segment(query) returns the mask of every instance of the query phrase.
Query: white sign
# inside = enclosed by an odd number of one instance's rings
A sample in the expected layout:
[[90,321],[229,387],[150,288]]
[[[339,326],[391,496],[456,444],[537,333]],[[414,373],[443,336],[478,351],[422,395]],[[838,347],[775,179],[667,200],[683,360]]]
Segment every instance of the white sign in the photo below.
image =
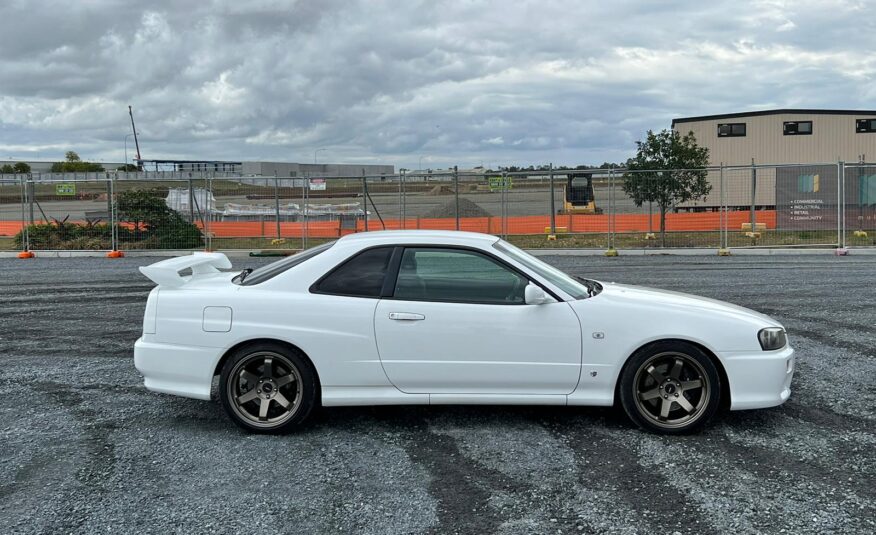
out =
[[316,191],[322,191],[326,190],[326,180],[321,178],[314,179],[309,179],[309,189]]

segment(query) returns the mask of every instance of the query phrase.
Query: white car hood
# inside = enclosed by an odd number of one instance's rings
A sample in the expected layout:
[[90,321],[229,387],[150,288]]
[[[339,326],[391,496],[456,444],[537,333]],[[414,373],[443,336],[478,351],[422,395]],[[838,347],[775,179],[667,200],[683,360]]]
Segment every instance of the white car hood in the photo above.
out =
[[679,292],[613,283],[601,283],[603,287],[602,295],[608,298],[616,298],[635,302],[639,301],[652,305],[656,303],[672,309],[699,310],[707,314],[721,314],[745,320],[753,320],[762,322],[767,326],[783,327],[774,319],[766,315],[744,307],[717,300]]

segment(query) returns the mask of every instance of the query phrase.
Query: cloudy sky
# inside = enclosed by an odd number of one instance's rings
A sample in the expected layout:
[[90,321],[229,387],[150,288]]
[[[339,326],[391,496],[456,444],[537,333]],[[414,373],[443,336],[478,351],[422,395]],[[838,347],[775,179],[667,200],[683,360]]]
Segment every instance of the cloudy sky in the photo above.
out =
[[876,109],[876,4],[873,0],[639,1],[484,1],[184,0],[0,0],[0,159],[58,159],[71,148],[90,160],[121,161],[130,125],[126,106],[133,105],[144,158],[313,161],[315,149],[320,161],[388,163],[407,168],[484,165],[575,164],[626,160],[646,130],[668,128],[673,117],[785,107]]

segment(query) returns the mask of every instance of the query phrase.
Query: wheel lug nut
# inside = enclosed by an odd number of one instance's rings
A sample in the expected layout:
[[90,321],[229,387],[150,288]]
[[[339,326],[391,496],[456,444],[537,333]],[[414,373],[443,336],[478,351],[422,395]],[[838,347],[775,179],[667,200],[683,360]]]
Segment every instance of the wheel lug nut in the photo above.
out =
[[664,395],[664,397],[663,395],[664,399],[668,399],[668,395]]

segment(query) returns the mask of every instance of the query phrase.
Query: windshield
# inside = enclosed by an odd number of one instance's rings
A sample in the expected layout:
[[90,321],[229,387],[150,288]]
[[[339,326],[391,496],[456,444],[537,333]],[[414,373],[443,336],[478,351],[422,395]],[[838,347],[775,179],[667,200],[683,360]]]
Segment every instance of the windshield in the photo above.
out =
[[592,291],[588,286],[577,281],[565,273],[503,240],[499,240],[493,246],[541,277],[571,296],[576,299],[584,299],[598,293],[598,291]]
[[242,285],[252,285],[260,283],[270,279],[289,269],[306,261],[329,249],[336,241],[332,241],[319,246],[304,250],[296,254],[264,266],[258,268],[245,275],[242,274],[235,277],[232,282]]

